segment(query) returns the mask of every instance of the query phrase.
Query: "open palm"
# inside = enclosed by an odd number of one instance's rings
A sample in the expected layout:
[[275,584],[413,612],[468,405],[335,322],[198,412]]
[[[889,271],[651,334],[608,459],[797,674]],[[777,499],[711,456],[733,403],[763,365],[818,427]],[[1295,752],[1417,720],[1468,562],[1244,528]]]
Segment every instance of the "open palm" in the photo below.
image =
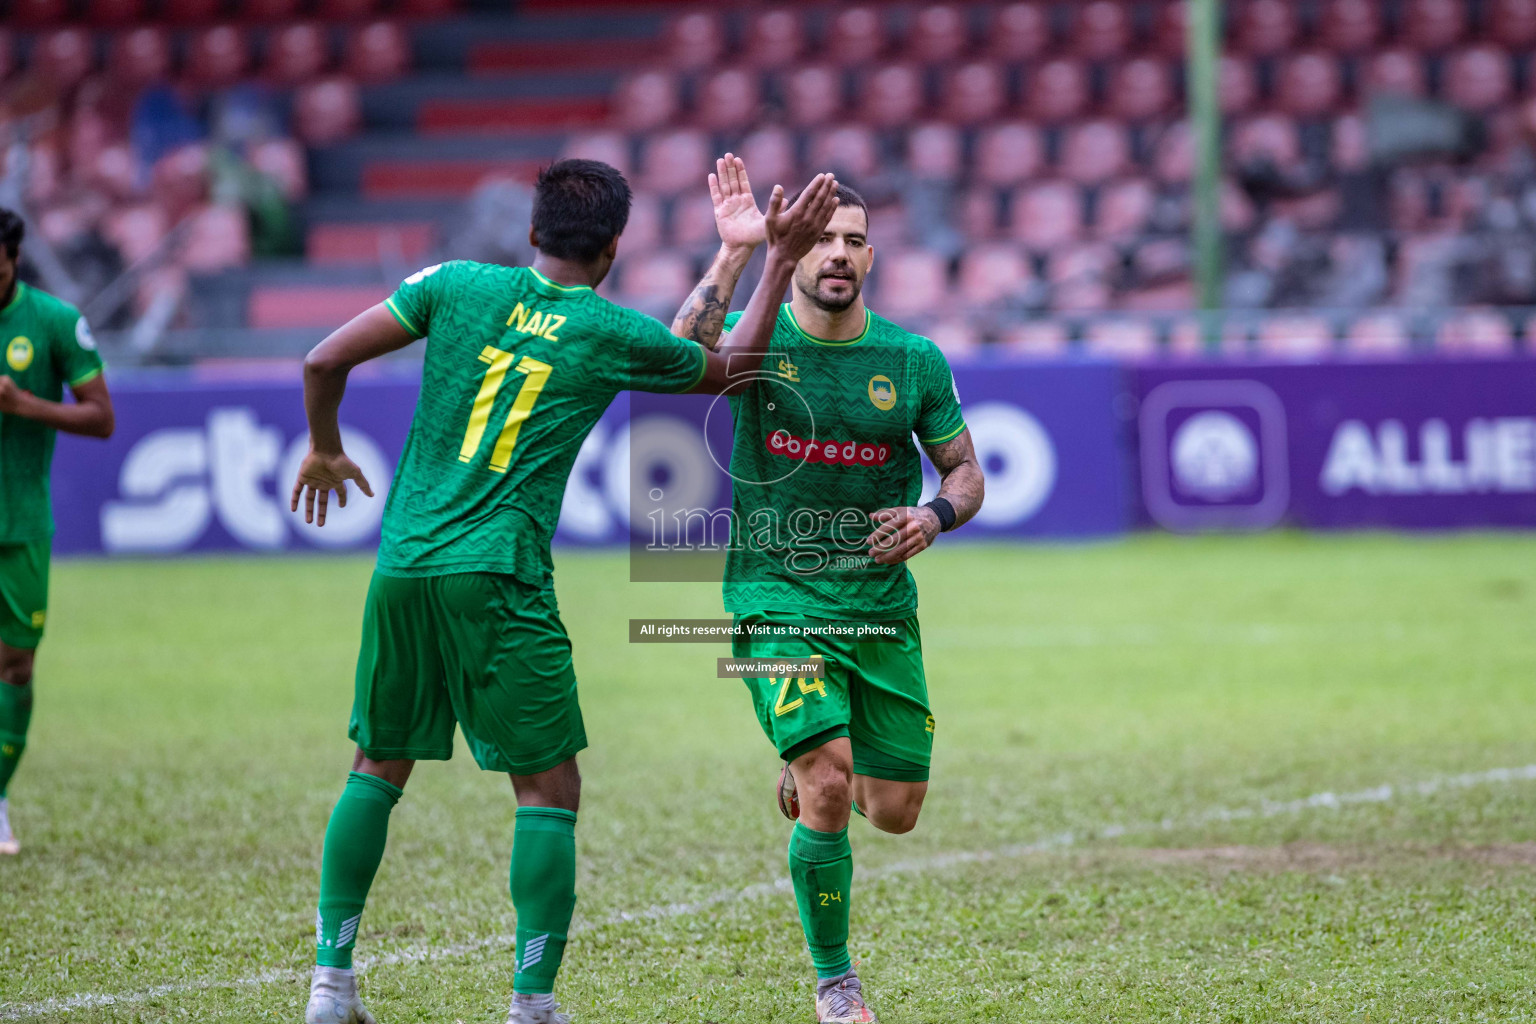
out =
[[753,196],[744,161],[729,153],[717,161],[717,171],[708,177],[716,224],[723,244],[732,248],[752,248],[766,241],[765,215],[759,209]]

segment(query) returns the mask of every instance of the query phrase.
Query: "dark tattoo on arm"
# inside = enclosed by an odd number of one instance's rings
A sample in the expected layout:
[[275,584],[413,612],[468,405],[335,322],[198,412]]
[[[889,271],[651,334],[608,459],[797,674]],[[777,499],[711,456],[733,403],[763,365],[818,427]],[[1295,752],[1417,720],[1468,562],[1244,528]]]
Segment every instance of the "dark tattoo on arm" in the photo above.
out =
[[941,476],[939,495],[949,501],[956,513],[956,527],[972,518],[981,507],[984,496],[984,476],[975,454],[971,436],[967,428],[953,439],[934,445],[925,445],[924,448],[930,460]]
[[674,320],[672,328],[674,334],[693,340],[713,350],[717,347],[729,306],[730,300],[729,294],[722,296],[720,285],[707,279],[699,284],[685,301]]

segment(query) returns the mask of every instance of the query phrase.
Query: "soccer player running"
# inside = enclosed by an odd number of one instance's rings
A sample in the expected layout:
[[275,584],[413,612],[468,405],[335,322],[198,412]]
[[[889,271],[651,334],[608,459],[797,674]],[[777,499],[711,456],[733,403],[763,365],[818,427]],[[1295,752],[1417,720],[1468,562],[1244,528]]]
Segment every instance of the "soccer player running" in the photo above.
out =
[[[17,267],[26,226],[15,212],[0,207],[0,339],[5,357],[0,372],[0,855],[17,855],[21,846],[10,824],[7,791],[26,746],[33,705],[34,658],[45,629],[53,525],[50,494],[50,471],[57,431],[107,439],[114,430],[114,414],[100,356],[86,319],[74,307],[18,280]],[[73,404],[62,400],[66,384],[74,397]]]
[[[724,600],[739,626],[880,623],[894,632],[896,642],[870,642],[825,634],[810,641],[738,635],[732,646],[736,658],[821,658],[824,677],[746,679],[761,726],[785,763],[779,782],[780,810],[797,821],[789,841],[789,868],[804,932],[817,976],[816,1014],[823,1024],[874,1021],[847,949],[853,860],[847,832],[852,809],[883,831],[902,834],[914,828],[926,793],[934,728],[922,661],[915,584],[905,562],[978,512],[984,483],[946,360],[933,342],[905,331],[866,309],[861,288],[873,262],[865,203],[854,190],[839,185],[837,210],[823,235],[795,269],[791,301],[780,308],[763,371],[730,389],[733,418],[733,536],[725,568]],[[674,319],[673,332],[711,346],[728,343],[747,321],[742,314],[725,315],[739,276],[765,230],[740,161],[722,163],[710,184],[722,247],[704,279]],[[943,480],[935,499],[920,507],[921,475],[914,434]]]
[[367,594],[349,735],[358,745],[352,769],[325,834],[317,918],[317,958],[306,1024],[373,1024],[358,995],[351,959],[364,904],[385,847],[388,819],[417,761],[450,759],[457,724],[480,768],[510,774],[517,802],[509,884],[516,913],[516,974],[508,1024],[567,1024],[552,998],[575,904],[575,826],[581,787],[575,756],[587,746],[569,645],[555,602],[550,546],[568,476],[584,439],[620,390],[720,393],[731,374],[756,371],[772,332],[775,307],[800,259],[820,237],[836,205],[834,178],[820,174],[791,207],[776,187],[764,224],[769,253],[762,277],[730,344],[712,350],[675,336],[659,321],[601,299],[593,291],[610,269],[630,210],[631,190],[618,170],[593,160],[562,160],[542,172],[536,186],[529,242],[539,253],[529,268],[453,262],[425,269],[318,345],[306,359],[303,379],[312,446],[293,487],[292,506],[323,526],[331,490],[345,506],[349,480],[370,497],[372,488],[344,451],[337,414],[350,368],[426,337],[422,386],[408,438],[385,505],[377,567]]

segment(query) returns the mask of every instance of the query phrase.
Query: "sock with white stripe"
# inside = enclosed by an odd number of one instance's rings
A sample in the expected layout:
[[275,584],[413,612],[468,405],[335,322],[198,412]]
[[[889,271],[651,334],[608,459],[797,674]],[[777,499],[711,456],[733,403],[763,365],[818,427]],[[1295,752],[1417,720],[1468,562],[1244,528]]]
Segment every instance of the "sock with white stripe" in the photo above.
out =
[[351,968],[360,917],[386,845],[389,815],[404,792],[381,778],[352,771],[331,816],[325,837],[316,928],[317,964],[324,967]]
[[527,807],[517,809],[509,884],[516,914],[516,973],[514,977],[514,993],[532,995],[552,993],[556,975],[559,970],[576,901],[575,888],[576,866],[574,831],[576,812],[557,808]]

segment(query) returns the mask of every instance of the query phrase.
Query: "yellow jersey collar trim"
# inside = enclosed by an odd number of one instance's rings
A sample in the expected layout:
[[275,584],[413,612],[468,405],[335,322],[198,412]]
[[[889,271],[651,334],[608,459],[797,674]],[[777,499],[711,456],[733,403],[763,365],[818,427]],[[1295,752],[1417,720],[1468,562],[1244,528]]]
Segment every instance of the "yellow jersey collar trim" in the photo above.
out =
[[592,286],[565,286],[554,282],[531,266],[527,268],[539,282],[548,287],[564,293],[587,292],[593,291]]
[[811,335],[800,326],[789,303],[783,303],[782,308],[789,322],[796,332],[809,341],[816,344],[827,346],[841,347],[855,345],[863,341],[868,335],[872,325],[872,312],[866,307],[865,313],[865,323],[863,331],[854,339],[836,341],[823,339]]

